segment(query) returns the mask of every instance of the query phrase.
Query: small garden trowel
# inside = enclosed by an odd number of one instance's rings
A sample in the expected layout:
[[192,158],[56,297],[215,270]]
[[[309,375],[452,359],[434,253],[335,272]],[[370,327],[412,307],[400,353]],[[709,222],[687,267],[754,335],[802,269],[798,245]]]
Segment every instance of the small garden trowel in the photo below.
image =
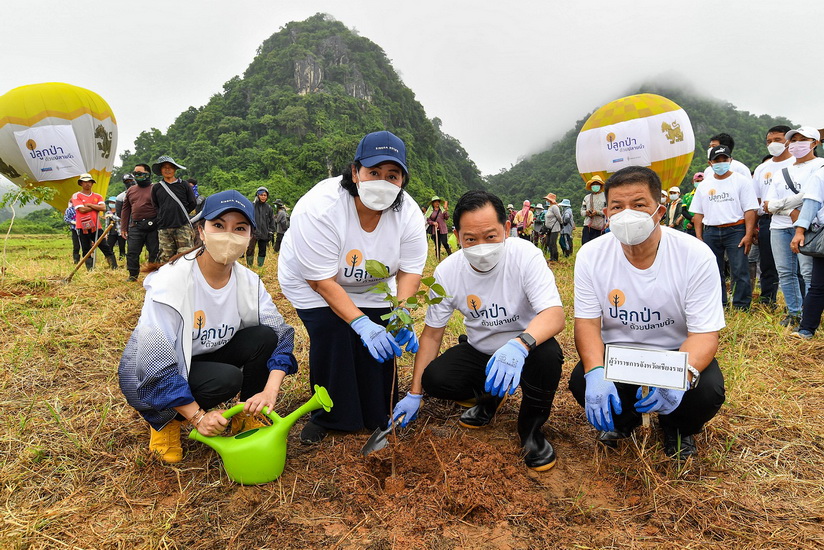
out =
[[400,423],[406,415],[404,414],[399,416],[391,422],[388,425],[385,429],[377,428],[370,437],[361,450],[361,455],[366,456],[385,447],[388,442],[388,436],[393,431],[394,427]]

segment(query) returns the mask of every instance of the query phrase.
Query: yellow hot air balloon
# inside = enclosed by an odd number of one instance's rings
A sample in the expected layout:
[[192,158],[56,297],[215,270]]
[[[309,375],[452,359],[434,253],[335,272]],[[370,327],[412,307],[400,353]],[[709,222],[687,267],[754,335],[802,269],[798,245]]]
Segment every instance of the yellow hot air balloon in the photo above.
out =
[[0,97],[0,173],[22,188],[53,187],[57,193],[46,202],[61,212],[65,209],[72,195],[80,189],[76,181],[81,173],[90,173],[96,181],[93,191],[106,196],[116,152],[117,136],[116,120],[108,104],[98,95],[90,90],[64,83],[41,83],[14,88]]
[[582,127],[576,142],[576,159],[579,172],[585,182],[595,175],[600,175],[604,181],[614,172],[627,166],[643,166],[651,168],[660,176],[664,189],[679,185],[688,171],[695,150],[694,133],[687,113],[673,101],[655,94],[638,94],[615,100],[603,106],[593,113]]

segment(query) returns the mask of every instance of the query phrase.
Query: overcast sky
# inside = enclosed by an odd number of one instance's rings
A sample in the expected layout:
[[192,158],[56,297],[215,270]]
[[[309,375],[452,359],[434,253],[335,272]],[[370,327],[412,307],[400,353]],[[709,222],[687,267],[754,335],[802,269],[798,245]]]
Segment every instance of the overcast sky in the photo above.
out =
[[798,123],[824,127],[824,73],[818,61],[824,1],[786,3],[762,0],[519,1],[453,0],[394,2],[367,0],[180,0],[125,2],[118,0],[40,0],[34,3],[8,0],[2,7],[0,94],[20,85],[57,80],[92,89],[113,107],[119,127],[118,153],[131,148],[138,133],[155,126],[163,131],[189,106],[202,106],[232,77],[243,73],[261,43],[291,20],[302,20],[318,12],[327,13],[382,47],[407,86],[412,89],[430,117],[440,117],[445,131],[457,138],[485,175],[509,167],[522,156],[539,151],[600,105],[624,95],[631,85],[657,77],[689,82],[698,90],[756,114],[783,115]]

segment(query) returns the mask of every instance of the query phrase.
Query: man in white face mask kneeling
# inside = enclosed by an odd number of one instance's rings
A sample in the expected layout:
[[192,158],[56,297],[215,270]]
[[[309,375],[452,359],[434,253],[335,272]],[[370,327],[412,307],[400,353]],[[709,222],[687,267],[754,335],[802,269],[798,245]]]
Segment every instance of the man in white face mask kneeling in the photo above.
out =
[[[720,277],[712,251],[705,244],[689,235],[659,225],[665,209],[659,203],[661,183],[657,173],[645,167],[627,167],[615,173],[605,185],[610,234],[589,243],[578,252],[575,267],[575,341],[580,360],[572,372],[569,387],[578,403],[585,408],[587,419],[599,432],[597,441],[614,448],[618,440],[629,437],[642,420],[642,413],[656,412],[664,435],[664,448],[667,455],[684,460],[697,453],[693,437],[718,412],[725,399],[724,379],[715,357],[719,340],[718,331],[725,326],[721,297]],[[688,390],[651,387],[646,398],[638,385],[605,380],[605,347],[608,343],[630,347],[687,352]]]
[[[417,416],[424,390],[432,397],[461,401],[476,399],[476,404],[461,415],[460,424],[468,428],[480,428],[489,424],[505,398],[521,386],[522,398],[517,427],[526,465],[536,471],[547,471],[555,465],[556,455],[552,445],[544,438],[541,428],[548,419],[561,374],[563,354],[554,337],[564,328],[564,314],[553,274],[539,249],[529,242],[518,238],[508,238],[510,227],[503,204],[497,196],[484,191],[470,191],[460,198],[453,212],[455,231],[462,249],[439,264],[434,273],[437,283],[442,285],[448,297],[428,308],[418,351],[415,357],[413,379],[409,393],[397,404],[393,412],[393,420],[403,416],[400,424],[405,426]],[[467,339],[438,355],[448,321],[456,309],[463,313]]]

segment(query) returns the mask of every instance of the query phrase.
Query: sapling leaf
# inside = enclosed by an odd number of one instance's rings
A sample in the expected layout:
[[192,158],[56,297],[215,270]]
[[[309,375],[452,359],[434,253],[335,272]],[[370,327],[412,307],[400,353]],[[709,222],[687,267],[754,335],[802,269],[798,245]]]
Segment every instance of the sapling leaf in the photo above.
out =
[[440,297],[431,298],[427,300],[427,303],[430,304],[439,304],[443,299],[443,297],[438,296]]
[[429,276],[430,277],[426,277],[421,280],[421,283],[426,286],[429,287],[436,281],[435,277]]
[[390,274],[388,268],[384,264],[379,261],[375,260],[367,260],[365,263],[365,268],[367,272],[373,277],[377,279],[381,279],[388,278]]
[[446,294],[445,289],[440,284],[436,283],[432,285],[431,284],[430,289],[433,291],[439,296],[444,297]]
[[398,310],[397,316],[401,321],[404,325],[406,325],[413,324],[413,320],[411,316],[405,311],[401,310]]
[[394,314],[394,312],[389,312],[389,313],[382,315],[381,315],[380,319],[383,320],[387,320],[391,318]]
[[412,296],[406,299],[406,304],[414,306],[418,304],[418,299],[414,296]]

